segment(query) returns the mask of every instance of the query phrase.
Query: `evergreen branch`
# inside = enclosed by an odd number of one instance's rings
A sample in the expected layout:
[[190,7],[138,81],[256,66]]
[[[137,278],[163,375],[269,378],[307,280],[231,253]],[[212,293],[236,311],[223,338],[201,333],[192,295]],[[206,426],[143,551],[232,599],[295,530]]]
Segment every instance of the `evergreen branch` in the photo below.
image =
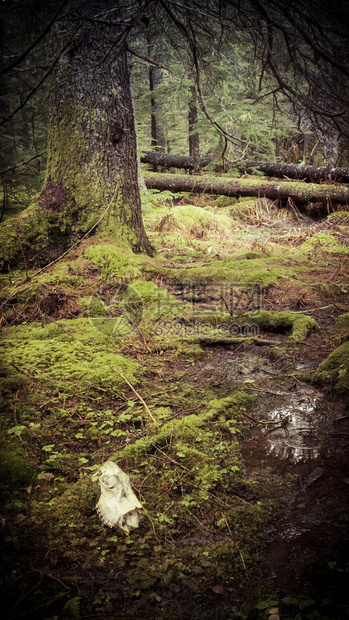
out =
[[50,75],[60,59],[62,57],[66,54],[69,49],[70,44],[78,30],[77,28],[73,33],[64,47],[57,57],[55,58],[47,72],[37,85],[32,89],[22,103],[8,116],[0,122],[0,127],[8,122],[22,109],[23,109],[28,102],[33,96],[41,87]]
[[280,9],[287,19],[299,33],[303,39],[316,54],[343,74],[348,77],[349,75],[349,70],[347,65],[337,62],[333,57],[328,54],[324,48],[319,47],[316,43],[316,37],[312,38],[300,24],[298,20],[294,19],[289,13],[287,9],[281,6]]
[[43,30],[37,38],[22,54],[9,65],[0,71],[0,76],[8,72],[14,68],[24,60],[28,55],[40,42],[46,35],[50,30],[64,7],[67,3],[67,0],[64,0],[55,14],[44,30]]
[[[282,76],[281,76],[273,57],[273,27],[280,29],[285,34],[284,30],[277,24],[271,18],[259,0],[252,0],[257,12],[266,24],[267,28],[267,39],[266,48],[267,54],[264,66],[268,66],[279,86],[286,96],[303,104],[306,108],[316,115],[318,115],[332,119],[336,119],[344,113],[344,108],[340,111],[330,112],[317,103],[312,103],[309,98],[288,84]],[[310,38],[304,39],[304,32],[298,29],[298,31],[306,42],[315,53],[319,53],[316,47],[313,46]],[[305,70],[302,70],[302,74],[307,78],[308,84],[310,79]],[[290,21],[290,16],[285,13],[286,18]],[[331,62],[330,58],[327,58],[327,62]],[[296,23],[291,22],[296,28]]]
[[196,76],[196,83],[200,105],[201,108],[206,117],[210,122],[217,130],[223,137],[233,144],[237,146],[245,146],[250,144],[247,141],[239,139],[228,132],[213,118],[207,109],[203,96],[201,86],[200,70],[196,50],[193,45],[192,51],[194,60],[194,64]]
[[1,171],[0,172],[0,176],[1,176],[18,168],[25,166],[35,159],[40,157],[45,153],[43,152],[40,153],[30,158],[11,167],[9,167]]
[[190,38],[188,34],[187,30],[185,26],[175,15],[168,6],[166,2],[164,0],[160,0],[160,3],[163,8],[170,18],[171,20],[176,26],[181,33],[184,34],[185,38],[190,42]]

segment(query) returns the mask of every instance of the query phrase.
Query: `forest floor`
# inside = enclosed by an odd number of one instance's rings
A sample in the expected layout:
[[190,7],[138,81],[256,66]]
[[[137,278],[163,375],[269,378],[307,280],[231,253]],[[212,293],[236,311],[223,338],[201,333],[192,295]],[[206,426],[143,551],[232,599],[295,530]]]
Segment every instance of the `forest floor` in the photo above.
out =
[[[23,618],[84,618],[190,620],[279,619],[340,620],[347,616],[348,489],[349,291],[348,212],[338,212],[315,222],[294,210],[278,209],[268,201],[196,198],[185,194],[179,201],[166,192],[148,195],[144,205],[144,218],[149,236],[157,252],[154,258],[133,255],[95,237],[84,241],[61,260],[39,272],[14,271],[2,277],[2,436],[0,447],[2,506],[2,617],[12,620]],[[103,524],[95,511],[100,486],[91,477],[107,459],[114,461],[130,476],[132,486],[144,509],[140,526],[127,534]]]

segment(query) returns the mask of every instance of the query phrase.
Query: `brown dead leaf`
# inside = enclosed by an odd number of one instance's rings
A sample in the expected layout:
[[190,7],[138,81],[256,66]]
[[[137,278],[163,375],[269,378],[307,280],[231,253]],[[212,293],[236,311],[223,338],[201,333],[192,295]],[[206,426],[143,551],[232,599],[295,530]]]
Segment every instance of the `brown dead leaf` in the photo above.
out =
[[223,595],[225,594],[225,590],[223,586],[219,585],[214,585],[216,586],[209,586],[210,589],[215,593],[219,595]]

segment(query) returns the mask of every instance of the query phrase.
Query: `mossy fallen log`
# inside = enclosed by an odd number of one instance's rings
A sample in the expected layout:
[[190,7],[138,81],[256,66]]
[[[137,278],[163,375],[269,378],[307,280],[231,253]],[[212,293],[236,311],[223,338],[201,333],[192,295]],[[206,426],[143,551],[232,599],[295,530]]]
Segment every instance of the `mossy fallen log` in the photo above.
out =
[[329,207],[333,204],[349,204],[349,186],[325,185],[288,181],[272,182],[259,178],[241,179],[221,177],[185,175],[145,172],[144,176],[147,188],[162,191],[204,193],[215,195],[223,195],[235,197],[246,196],[258,196],[280,201],[286,201],[291,200],[296,204],[321,203]]
[[[318,166],[308,165],[288,164],[281,162],[264,162],[252,161],[241,161],[231,166],[242,173],[253,173],[257,170],[268,176],[306,180],[317,183],[325,181],[336,181],[344,183],[349,183],[349,168],[337,168],[329,166]],[[141,158],[142,163],[150,164],[168,168],[181,168],[189,170],[194,170],[194,162],[193,157],[147,151],[142,153]],[[212,160],[208,157],[200,157],[200,167],[203,168],[209,165]],[[215,168],[220,169],[219,165]]]
[[344,183],[349,183],[349,168],[337,168],[329,166],[316,166],[310,165],[288,164],[280,162],[241,161],[233,167],[242,172],[253,173],[256,169],[268,176],[306,180],[317,183],[327,181],[334,181]]
[[[159,152],[146,151],[141,153],[141,162],[144,163],[163,167],[168,168],[174,167],[175,168],[181,168],[190,170],[194,170],[194,162],[193,157],[189,156],[185,156],[172,154],[168,154]],[[211,163],[211,158],[207,157],[205,158],[201,157],[199,161],[201,169]]]

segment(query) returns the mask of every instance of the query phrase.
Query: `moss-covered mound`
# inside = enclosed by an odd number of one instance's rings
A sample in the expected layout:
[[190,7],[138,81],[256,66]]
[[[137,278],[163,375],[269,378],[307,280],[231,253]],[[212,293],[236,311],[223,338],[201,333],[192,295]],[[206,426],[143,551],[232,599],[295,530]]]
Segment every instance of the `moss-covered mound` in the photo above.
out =
[[347,341],[338,347],[322,362],[319,365],[315,375],[315,380],[330,386],[339,394],[349,396],[349,341]]
[[292,331],[287,341],[289,343],[296,343],[304,340],[312,329],[318,329],[319,325],[313,318],[306,315],[292,312],[282,311],[273,311],[259,310],[248,316],[249,320],[257,324],[260,328],[274,332],[283,332],[291,329]]
[[149,228],[164,233],[169,233],[174,232],[189,235],[195,238],[217,232],[227,234],[232,231],[233,222],[228,213],[215,213],[211,210],[191,205],[179,205],[171,208],[160,206],[154,207],[146,213],[145,220]]

